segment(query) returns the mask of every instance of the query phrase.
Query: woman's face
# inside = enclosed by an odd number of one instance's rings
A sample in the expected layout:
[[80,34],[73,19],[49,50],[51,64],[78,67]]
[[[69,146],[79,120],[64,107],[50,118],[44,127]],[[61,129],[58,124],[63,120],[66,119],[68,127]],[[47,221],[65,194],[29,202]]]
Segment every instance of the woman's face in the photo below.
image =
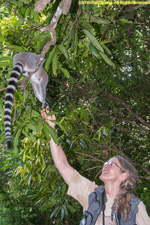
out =
[[118,159],[114,157],[115,158],[111,158],[108,162],[104,163],[102,170],[102,172],[100,176],[100,178],[104,183],[108,183],[111,182],[109,183],[117,182],[119,182],[117,183],[121,185],[121,184],[123,180],[122,176],[125,171],[122,169]]

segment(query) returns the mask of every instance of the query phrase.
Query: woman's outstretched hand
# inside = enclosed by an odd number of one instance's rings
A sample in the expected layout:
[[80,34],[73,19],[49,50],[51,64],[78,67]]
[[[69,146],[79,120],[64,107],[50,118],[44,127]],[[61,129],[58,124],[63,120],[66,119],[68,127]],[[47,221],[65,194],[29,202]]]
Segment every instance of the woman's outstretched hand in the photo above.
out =
[[56,120],[56,119],[55,115],[46,115],[50,112],[49,111],[47,106],[46,109],[41,110],[41,115],[45,121],[46,121],[48,125],[52,127],[54,130],[55,126],[55,122],[54,124],[51,120]]

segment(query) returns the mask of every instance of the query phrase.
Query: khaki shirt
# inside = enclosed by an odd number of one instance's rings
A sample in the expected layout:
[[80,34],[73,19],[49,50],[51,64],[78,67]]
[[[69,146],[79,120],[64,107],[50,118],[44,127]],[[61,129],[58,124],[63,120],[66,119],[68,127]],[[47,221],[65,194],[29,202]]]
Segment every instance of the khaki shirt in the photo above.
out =
[[[75,199],[82,205],[83,209],[83,210],[87,210],[88,206],[88,197],[91,192],[93,192],[96,187],[98,187],[99,186],[94,183],[96,182],[91,182],[91,181],[82,176],[75,170],[72,177],[67,194],[71,196]],[[138,206],[138,212],[136,216],[136,221],[137,225],[150,225],[150,218],[147,213],[146,208],[142,201],[141,200]],[[113,204],[113,199],[108,195],[107,194],[107,199],[105,211],[105,224],[110,225],[117,225],[114,217],[113,221],[111,221],[111,208]],[[95,225],[102,225],[102,214],[100,214],[97,220]]]

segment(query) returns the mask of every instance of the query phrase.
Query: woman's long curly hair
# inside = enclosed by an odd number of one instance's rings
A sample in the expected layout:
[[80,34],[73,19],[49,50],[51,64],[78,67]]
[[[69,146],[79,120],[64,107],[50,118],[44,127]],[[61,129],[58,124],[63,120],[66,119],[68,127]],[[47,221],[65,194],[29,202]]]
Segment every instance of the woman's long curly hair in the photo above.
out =
[[122,157],[120,156],[116,156],[113,158],[117,158],[120,164],[122,169],[126,172],[128,173],[128,178],[121,184],[121,188],[119,192],[114,200],[114,211],[117,212],[123,212],[123,216],[126,221],[128,218],[128,214],[130,210],[130,198],[134,196],[133,193],[132,193],[135,187],[137,176],[137,172],[134,166],[128,161]]

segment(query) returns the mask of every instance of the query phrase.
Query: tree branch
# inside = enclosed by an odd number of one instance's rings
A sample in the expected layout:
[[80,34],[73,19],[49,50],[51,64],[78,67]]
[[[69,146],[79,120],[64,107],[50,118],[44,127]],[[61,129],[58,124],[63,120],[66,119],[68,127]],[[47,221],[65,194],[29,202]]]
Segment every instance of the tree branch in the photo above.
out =
[[121,99],[114,96],[107,92],[108,93],[103,92],[102,95],[109,98],[109,99],[113,99],[112,100],[122,104],[132,116],[138,120],[145,126],[149,129],[150,129],[150,125],[141,117],[132,111],[132,110],[126,102]]
[[62,44],[67,40],[72,30],[80,15],[82,12],[80,4],[79,7],[79,13],[75,20],[69,29],[69,32],[66,38],[64,39],[66,40],[63,40]]
[[51,0],[36,0],[35,6],[35,10],[33,10],[39,13],[43,11],[46,6]]
[[59,4],[59,6],[58,6],[56,11],[52,19],[50,24],[42,28],[40,28],[41,32],[49,31],[51,35],[51,41],[48,41],[43,48],[41,52],[40,59],[38,63],[37,64],[37,68],[39,68],[39,66],[44,58],[50,47],[51,46],[56,44],[56,34],[55,29],[59,20],[60,17],[62,13],[66,15],[68,12],[69,11],[72,0],[62,0]]

